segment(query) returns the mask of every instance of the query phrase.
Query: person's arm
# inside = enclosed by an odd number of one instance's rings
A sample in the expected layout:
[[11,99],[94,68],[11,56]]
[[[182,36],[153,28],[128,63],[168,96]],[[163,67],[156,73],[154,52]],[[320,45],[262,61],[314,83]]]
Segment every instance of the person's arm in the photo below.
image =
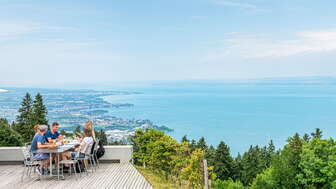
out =
[[42,144],[41,142],[37,142],[37,148],[39,149],[43,148],[47,148],[51,145],[47,144]]
[[45,137],[46,141],[50,143],[52,142],[52,139],[49,133],[49,131],[47,131],[47,132],[44,137]]
[[63,138],[63,136],[59,133],[58,132],[57,140],[62,140]]

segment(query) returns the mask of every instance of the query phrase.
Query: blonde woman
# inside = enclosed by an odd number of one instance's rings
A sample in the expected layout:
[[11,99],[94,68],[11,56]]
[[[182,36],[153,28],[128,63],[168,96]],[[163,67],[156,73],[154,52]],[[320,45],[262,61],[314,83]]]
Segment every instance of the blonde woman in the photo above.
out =
[[[93,122],[89,120],[85,122],[84,125],[84,130],[87,129],[91,131],[93,133],[91,134],[94,141],[96,141],[94,129]],[[76,134],[81,138],[84,138],[82,134],[77,132]]]
[[85,127],[86,129],[90,129],[92,132],[92,136],[94,141],[96,141],[94,128],[93,123],[93,122],[89,120],[85,122]]

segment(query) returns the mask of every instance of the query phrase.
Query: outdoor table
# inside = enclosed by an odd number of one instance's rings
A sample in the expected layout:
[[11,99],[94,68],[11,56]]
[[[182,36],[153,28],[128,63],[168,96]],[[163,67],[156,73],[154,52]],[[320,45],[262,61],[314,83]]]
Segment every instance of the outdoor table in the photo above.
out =
[[[59,165],[59,159],[60,161],[59,154],[66,152],[72,149],[74,149],[76,144],[74,143],[69,143],[67,144],[61,145],[54,149],[45,148],[43,149],[39,149],[33,152],[34,153],[49,153],[50,155],[50,176],[57,176],[52,174],[52,154],[57,154],[57,173],[58,181],[60,177],[59,170],[60,172]],[[64,180],[64,176],[62,176],[63,178]]]

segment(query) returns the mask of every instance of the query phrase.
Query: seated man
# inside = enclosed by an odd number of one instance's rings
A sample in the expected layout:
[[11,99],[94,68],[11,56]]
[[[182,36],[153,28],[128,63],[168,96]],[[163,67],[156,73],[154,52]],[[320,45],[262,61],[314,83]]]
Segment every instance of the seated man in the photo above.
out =
[[62,139],[62,135],[60,135],[59,131],[58,133],[59,125],[57,122],[54,122],[52,125],[51,129],[46,132],[45,136],[46,140],[50,143],[53,141],[51,140]]
[[42,164],[37,167],[36,170],[39,175],[42,175],[48,173],[43,169],[48,168],[49,162],[49,154],[47,153],[40,153],[39,154],[38,149],[48,148],[49,146],[49,145],[46,141],[44,136],[48,128],[46,125],[40,125],[37,130],[38,131],[35,135],[32,141],[31,148],[31,150],[33,154],[33,159],[36,160],[41,160],[42,162]]
[[[55,122],[54,122],[51,127],[51,129],[46,132],[45,137],[48,142],[51,143],[54,141],[52,140],[59,140],[63,139],[63,137],[58,131],[60,126],[59,123]],[[71,153],[65,152],[61,154],[61,160],[67,160],[71,159],[70,154]],[[67,164],[65,164],[64,170],[66,170],[67,172],[69,165]],[[56,155],[53,155],[53,160],[56,160]]]

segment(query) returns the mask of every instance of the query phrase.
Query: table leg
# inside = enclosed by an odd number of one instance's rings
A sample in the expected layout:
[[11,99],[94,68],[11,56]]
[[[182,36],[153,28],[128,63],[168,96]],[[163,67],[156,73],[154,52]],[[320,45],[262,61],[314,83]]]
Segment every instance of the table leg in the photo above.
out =
[[57,157],[58,155],[57,160],[58,160],[57,162],[57,166],[58,172],[57,170],[58,178],[59,181],[59,153],[57,153]]
[[50,153],[50,169],[49,167],[50,171],[50,176],[52,176],[52,153]]

